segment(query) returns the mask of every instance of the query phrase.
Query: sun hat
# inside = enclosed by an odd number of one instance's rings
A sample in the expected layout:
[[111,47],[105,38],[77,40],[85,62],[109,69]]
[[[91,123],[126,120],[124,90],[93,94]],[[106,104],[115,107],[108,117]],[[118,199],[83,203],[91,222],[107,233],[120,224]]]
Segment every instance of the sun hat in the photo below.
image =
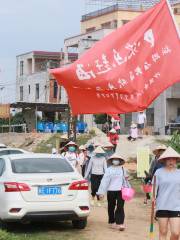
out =
[[105,152],[102,147],[98,146],[94,151],[95,154],[105,154]]
[[100,142],[96,141],[93,143],[94,148],[95,147],[102,146]]
[[123,156],[116,153],[115,153],[110,157],[109,157],[108,161],[107,159],[108,163],[112,163],[113,158],[114,159],[118,159],[122,161],[123,163],[123,165],[126,161],[124,157]]
[[179,163],[180,161],[180,154],[173,149],[172,147],[168,147],[166,151],[162,154],[158,160],[161,162],[162,162],[167,159],[170,158],[176,158]]
[[115,133],[113,134],[117,133],[115,129],[114,128],[110,130],[110,133]]
[[157,155],[155,154],[159,151],[165,151],[167,148],[168,147],[164,145],[160,145],[156,147],[153,151],[154,154]]
[[112,143],[108,142],[107,142],[103,144],[103,148],[105,148],[114,147]]
[[64,134],[59,137],[62,139],[68,139],[68,138],[67,134]]
[[131,124],[131,128],[137,128],[137,124],[133,123]]
[[71,141],[64,146],[66,147],[70,146],[74,146],[78,147],[78,146],[75,142]]
[[79,148],[79,150],[86,150],[86,147],[83,145],[82,144]]

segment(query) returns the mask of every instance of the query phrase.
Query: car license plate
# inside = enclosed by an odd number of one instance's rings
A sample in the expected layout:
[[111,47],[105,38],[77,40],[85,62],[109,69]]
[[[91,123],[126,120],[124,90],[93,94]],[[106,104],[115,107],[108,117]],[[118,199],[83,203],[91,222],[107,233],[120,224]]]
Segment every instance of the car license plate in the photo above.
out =
[[62,194],[62,190],[60,186],[40,186],[42,187],[38,187],[38,195],[60,195]]

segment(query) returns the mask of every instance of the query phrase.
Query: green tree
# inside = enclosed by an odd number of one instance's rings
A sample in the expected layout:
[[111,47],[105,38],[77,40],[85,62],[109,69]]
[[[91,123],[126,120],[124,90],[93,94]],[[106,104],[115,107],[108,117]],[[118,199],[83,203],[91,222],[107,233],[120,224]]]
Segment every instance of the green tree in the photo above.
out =
[[11,119],[11,124],[23,124],[24,122],[24,117],[22,112],[18,112],[20,113],[16,113]]
[[107,114],[96,114],[97,115],[94,115],[96,125],[97,124],[103,124],[107,122]]
[[178,152],[180,153],[180,134],[177,130],[173,135],[172,137],[169,145]]

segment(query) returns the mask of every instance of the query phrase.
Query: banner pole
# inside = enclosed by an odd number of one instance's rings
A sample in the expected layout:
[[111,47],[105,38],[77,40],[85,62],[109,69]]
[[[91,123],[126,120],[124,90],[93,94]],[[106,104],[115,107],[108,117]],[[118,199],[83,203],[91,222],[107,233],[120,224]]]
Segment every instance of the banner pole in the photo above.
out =
[[168,4],[169,11],[171,16],[176,29],[178,37],[180,38],[180,32],[178,26],[176,22],[172,8],[170,4],[169,0],[166,0],[167,6]]

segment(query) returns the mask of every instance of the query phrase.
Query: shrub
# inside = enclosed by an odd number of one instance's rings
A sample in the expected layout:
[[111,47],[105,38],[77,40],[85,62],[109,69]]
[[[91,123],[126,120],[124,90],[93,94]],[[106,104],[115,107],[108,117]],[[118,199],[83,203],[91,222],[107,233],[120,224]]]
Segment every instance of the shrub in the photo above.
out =
[[172,137],[170,141],[170,144],[169,145],[179,153],[180,153],[180,134],[177,132],[175,132]]

